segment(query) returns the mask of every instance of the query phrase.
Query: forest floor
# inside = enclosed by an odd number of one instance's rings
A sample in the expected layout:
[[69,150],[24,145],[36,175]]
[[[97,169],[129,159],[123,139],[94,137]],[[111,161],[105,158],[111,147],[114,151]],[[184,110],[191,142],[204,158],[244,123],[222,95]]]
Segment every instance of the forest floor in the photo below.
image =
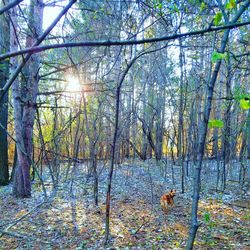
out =
[[[116,167],[114,174],[112,190],[111,217],[111,239],[108,246],[103,247],[103,243],[105,231],[105,200],[108,169],[104,168],[100,175],[99,192],[99,207],[94,206],[93,195],[93,180],[87,177],[85,166],[79,165],[71,174],[72,178],[59,185],[57,192],[49,202],[43,202],[43,191],[38,181],[33,184],[32,198],[26,199],[16,199],[11,194],[11,185],[0,188],[0,249],[107,249],[184,249],[187,237],[190,218],[192,190],[191,178],[185,178],[185,194],[181,193],[180,179],[176,177],[173,184],[172,174],[163,174],[161,167],[157,166],[155,161],[145,163],[139,162],[128,162]],[[249,195],[242,196],[238,185],[235,181],[228,182],[225,192],[215,192],[213,171],[207,172],[204,169],[203,174],[202,191],[199,206],[199,218],[202,223],[199,228],[195,244],[195,249],[225,249],[250,250],[250,204]],[[162,212],[159,202],[160,196],[172,188],[176,188],[175,206],[166,215]],[[180,167],[175,166],[174,176],[180,176]],[[51,187],[51,183],[45,181],[47,192]]]

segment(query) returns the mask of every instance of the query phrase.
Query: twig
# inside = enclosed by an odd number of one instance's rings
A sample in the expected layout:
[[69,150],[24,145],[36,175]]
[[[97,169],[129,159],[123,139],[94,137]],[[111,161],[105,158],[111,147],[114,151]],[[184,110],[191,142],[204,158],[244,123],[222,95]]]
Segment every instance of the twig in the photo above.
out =
[[140,227],[132,234],[135,235],[139,232],[142,227],[146,225],[149,221],[149,220],[145,221],[140,225]]
[[24,1],[22,0],[16,0],[12,2],[11,2],[3,7],[3,8],[0,9],[0,15],[1,15],[5,12],[14,7]]

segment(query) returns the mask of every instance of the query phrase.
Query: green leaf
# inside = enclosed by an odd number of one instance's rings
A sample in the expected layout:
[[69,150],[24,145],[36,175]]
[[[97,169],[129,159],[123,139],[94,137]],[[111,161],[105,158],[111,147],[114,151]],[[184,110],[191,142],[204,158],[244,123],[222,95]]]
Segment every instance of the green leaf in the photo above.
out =
[[230,1],[226,4],[225,8],[229,10],[234,9],[236,6],[236,1],[234,0],[228,0]]
[[221,120],[209,120],[208,125],[209,128],[223,128],[224,126],[224,122]]
[[202,2],[200,7],[200,11],[203,11],[206,7],[206,3]]
[[93,17],[93,18],[95,21],[98,17],[98,13],[99,12],[95,11]]
[[173,7],[175,12],[179,13],[180,11],[176,4],[175,3]]
[[217,27],[219,25],[222,20],[222,13],[221,12],[217,12],[214,18],[214,23]]
[[159,0],[155,0],[154,3],[154,8],[160,10],[162,10],[163,6],[161,1]]
[[240,102],[240,107],[245,110],[246,110],[250,109],[250,99],[243,98],[245,99],[241,99]]
[[249,100],[250,98],[250,94],[246,92],[246,90],[240,86],[235,86],[233,90],[233,96],[235,100],[240,101],[242,99]]
[[227,57],[227,55],[225,54],[214,51],[212,54],[212,58],[211,59],[212,63],[214,63],[218,60],[226,59]]
[[203,217],[204,217],[204,221],[207,223],[208,223],[212,220],[211,219],[210,213],[206,212]]

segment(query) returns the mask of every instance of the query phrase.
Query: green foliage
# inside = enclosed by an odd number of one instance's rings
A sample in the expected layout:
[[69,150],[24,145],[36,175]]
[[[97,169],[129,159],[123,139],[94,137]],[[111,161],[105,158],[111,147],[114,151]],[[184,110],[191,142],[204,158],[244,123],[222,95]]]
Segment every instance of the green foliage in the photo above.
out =
[[238,101],[240,105],[240,106],[243,110],[247,110],[250,109],[250,94],[246,93],[246,91],[241,87],[236,87],[234,90],[234,99]]
[[222,13],[221,12],[217,12],[214,18],[214,25],[218,26],[218,24],[219,26],[222,20]]
[[48,123],[45,121],[52,121],[53,119],[53,114],[50,109],[45,109],[43,112],[44,117],[42,117],[40,118],[42,123],[42,128],[41,126],[44,142],[46,143],[50,142],[53,138],[53,124],[52,122]]
[[247,212],[243,217],[243,219],[248,220],[250,221],[250,212]]
[[226,59],[227,58],[227,54],[223,53],[225,54],[214,51],[212,54],[212,58],[211,59],[212,63],[214,63],[218,60]]
[[176,4],[175,5],[174,3],[173,8],[175,12],[180,13],[180,11]]
[[245,90],[242,86],[235,86],[235,88],[233,90],[233,95],[235,99],[239,101],[239,100],[244,98],[249,97]]
[[209,120],[208,125],[209,128],[223,128],[224,126],[224,122],[221,120]]
[[206,224],[207,222],[207,224],[211,221],[211,217],[210,213],[206,212],[203,217]]
[[240,99],[239,103],[240,101],[240,106],[242,109],[246,110],[250,109],[250,99],[248,98],[243,98],[245,99]]
[[154,9],[158,10],[156,9],[161,10],[162,10],[162,8],[163,6],[161,1],[159,0],[154,0]]
[[98,19],[98,12],[96,10],[93,15],[93,19],[95,20]]
[[211,213],[207,211],[203,214],[203,219],[206,224],[209,228],[213,228],[216,227],[217,223],[216,222],[212,220],[211,215]]
[[236,6],[236,1],[234,0],[228,0],[230,1],[226,4],[225,8],[228,10],[231,10],[235,8]]
[[200,8],[201,13],[204,9],[206,9],[207,6],[205,2],[202,2]]

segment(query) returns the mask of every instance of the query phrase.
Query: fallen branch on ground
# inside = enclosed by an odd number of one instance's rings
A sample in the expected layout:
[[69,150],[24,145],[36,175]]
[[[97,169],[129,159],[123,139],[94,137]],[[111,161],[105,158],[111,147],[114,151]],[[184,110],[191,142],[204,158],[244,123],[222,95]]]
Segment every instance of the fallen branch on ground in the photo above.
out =
[[[19,223],[21,221],[37,209],[44,204],[48,202],[49,201],[44,201],[40,203],[25,214],[13,222],[5,229],[0,231],[1,232],[0,237],[1,237],[5,234],[9,234],[8,230],[12,227]],[[13,233],[12,236],[14,236]],[[16,235],[15,237],[17,237]]]

